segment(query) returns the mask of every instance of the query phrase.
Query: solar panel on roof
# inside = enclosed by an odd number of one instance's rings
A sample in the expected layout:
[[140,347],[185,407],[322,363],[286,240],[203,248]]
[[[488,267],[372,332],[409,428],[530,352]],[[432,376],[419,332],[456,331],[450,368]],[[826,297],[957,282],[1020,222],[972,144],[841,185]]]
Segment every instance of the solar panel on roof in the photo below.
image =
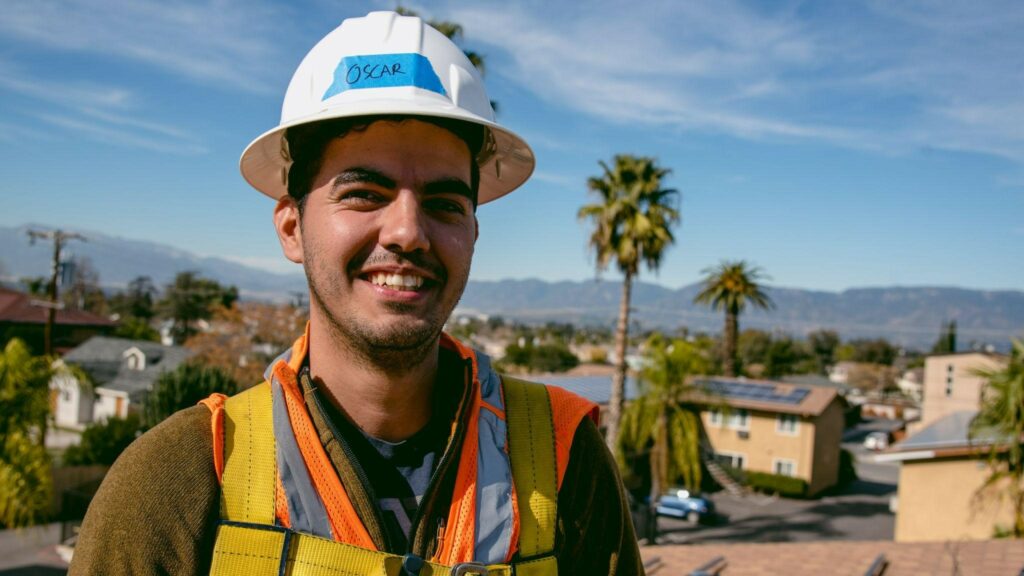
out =
[[704,383],[705,387],[711,393],[729,398],[793,405],[799,405],[810,393],[809,389],[796,387],[784,392],[779,392],[774,385],[720,380],[711,380]]

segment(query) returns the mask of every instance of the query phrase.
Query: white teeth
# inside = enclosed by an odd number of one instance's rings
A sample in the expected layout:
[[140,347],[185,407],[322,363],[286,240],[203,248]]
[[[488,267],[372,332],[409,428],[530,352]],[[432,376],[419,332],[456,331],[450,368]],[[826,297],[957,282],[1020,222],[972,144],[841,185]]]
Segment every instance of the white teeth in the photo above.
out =
[[370,281],[376,285],[389,287],[395,289],[416,289],[423,285],[424,278],[414,275],[407,275],[380,273],[374,273],[370,275]]

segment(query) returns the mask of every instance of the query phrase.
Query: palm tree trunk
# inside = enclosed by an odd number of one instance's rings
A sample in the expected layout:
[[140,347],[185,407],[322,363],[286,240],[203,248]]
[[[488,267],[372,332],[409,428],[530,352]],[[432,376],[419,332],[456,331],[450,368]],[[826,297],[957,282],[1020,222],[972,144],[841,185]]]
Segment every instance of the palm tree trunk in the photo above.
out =
[[613,454],[615,453],[624,403],[624,387],[627,369],[626,356],[628,337],[628,326],[631,292],[632,274],[627,272],[624,278],[616,335],[617,368],[613,377],[608,413],[608,421],[606,429],[606,442]]
[[668,474],[668,421],[665,406],[659,410],[654,441],[649,457],[651,477],[651,486],[648,504],[646,535],[649,545],[657,542],[657,502],[665,488],[664,484]]
[[723,370],[725,376],[732,377],[736,376],[738,372],[737,361],[736,357],[738,324],[738,311],[731,309],[727,309],[726,313],[724,331],[724,355]]

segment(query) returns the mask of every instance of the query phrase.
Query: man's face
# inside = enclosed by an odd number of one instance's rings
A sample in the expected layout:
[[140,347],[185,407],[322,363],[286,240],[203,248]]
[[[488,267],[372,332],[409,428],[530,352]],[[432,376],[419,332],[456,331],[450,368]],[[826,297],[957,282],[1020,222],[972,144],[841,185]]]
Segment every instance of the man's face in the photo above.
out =
[[288,228],[287,217],[281,218],[281,204],[275,218],[288,258],[303,263],[312,294],[311,314],[325,321],[350,344],[371,354],[423,349],[433,344],[461,295],[468,279],[477,232],[470,182],[470,153],[464,141],[445,129],[416,120],[379,121],[331,142],[324,152],[322,166],[313,183],[293,235],[298,238],[289,245],[281,228]]

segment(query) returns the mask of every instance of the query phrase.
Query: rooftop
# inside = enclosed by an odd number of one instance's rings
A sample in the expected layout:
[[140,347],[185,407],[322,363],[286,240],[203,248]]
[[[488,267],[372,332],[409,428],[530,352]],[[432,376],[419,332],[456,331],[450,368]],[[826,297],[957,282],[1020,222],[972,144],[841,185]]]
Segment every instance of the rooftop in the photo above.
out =
[[879,460],[912,460],[954,455],[988,447],[1002,440],[1002,436],[993,432],[980,431],[973,438],[969,436],[971,422],[977,413],[976,411],[957,411],[940,418],[915,434],[892,446],[886,453],[879,456]]
[[[5,322],[19,324],[45,324],[47,320],[48,308],[33,303],[40,299],[31,295],[6,288],[0,287],[0,322]],[[55,324],[62,325],[113,326],[118,324],[102,316],[79,310],[57,309],[55,317]]]
[[738,378],[712,377],[699,377],[694,380],[697,386],[702,388],[706,391],[695,396],[696,401],[708,404],[723,403],[731,407],[770,412],[815,416],[820,414],[840,396],[835,388],[791,384],[784,382]]
[[[70,351],[64,357],[64,361],[78,365],[89,374],[96,386],[107,390],[127,393],[132,400],[136,399],[144,392],[149,390],[161,373],[175,369],[191,356],[192,352],[182,347],[165,345],[148,341],[96,336]],[[124,355],[129,349],[136,349],[142,353],[145,358],[145,366],[143,370],[132,369],[127,366]]]
[[[570,376],[562,375],[542,375],[533,377],[538,381],[560,387],[572,392],[600,405],[608,405],[610,398],[612,377],[608,375]],[[627,377],[624,394],[626,402],[637,398],[640,394],[636,380],[632,377]]]
[[641,549],[642,558],[649,566],[647,573],[652,576],[688,575],[720,556],[727,564],[721,576],[761,576],[779,574],[790,576],[817,576],[822,574],[863,575],[881,553],[888,563],[884,576],[900,576],[932,574],[952,574],[995,575],[1018,574],[1024,566],[1024,544],[1011,539],[981,541],[899,543],[891,541],[826,541],[744,544],[647,546]]

